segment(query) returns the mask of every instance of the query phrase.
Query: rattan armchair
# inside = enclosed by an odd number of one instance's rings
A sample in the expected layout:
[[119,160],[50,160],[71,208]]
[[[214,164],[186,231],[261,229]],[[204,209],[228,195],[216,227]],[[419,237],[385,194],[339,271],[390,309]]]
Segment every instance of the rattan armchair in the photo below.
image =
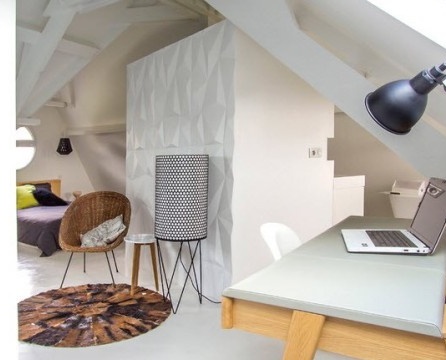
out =
[[[68,262],[60,287],[62,287],[74,253],[83,253],[84,257],[84,272],[86,272],[86,253],[93,253],[104,252],[106,257],[113,284],[115,283],[108,255],[109,250],[112,254],[117,272],[118,270],[113,250],[122,243],[128,230],[131,214],[131,207],[129,199],[125,195],[111,191],[98,191],[89,193],[79,197],[72,202],[66,211],[62,219],[59,234],[59,244],[62,250],[71,252]],[[105,246],[89,247],[81,247],[81,234],[84,234],[110,219],[114,218],[119,215],[122,215],[123,224],[126,226],[125,230],[111,243]]]

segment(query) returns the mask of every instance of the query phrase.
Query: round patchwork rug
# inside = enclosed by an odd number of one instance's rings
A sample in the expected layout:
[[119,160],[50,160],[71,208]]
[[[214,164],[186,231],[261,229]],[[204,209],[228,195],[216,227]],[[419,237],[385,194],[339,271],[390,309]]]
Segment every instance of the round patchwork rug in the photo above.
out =
[[134,296],[130,296],[130,285],[124,284],[89,284],[43,292],[19,302],[18,307],[19,333],[19,340],[39,345],[63,347],[81,347],[105,344],[131,338],[147,332],[155,328],[165,321],[171,312],[171,303],[160,294],[154,291],[137,286]]

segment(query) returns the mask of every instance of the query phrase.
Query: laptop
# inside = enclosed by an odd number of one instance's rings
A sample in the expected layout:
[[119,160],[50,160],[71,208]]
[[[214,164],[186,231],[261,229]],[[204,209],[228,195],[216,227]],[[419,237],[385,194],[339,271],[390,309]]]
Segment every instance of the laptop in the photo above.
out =
[[342,229],[341,231],[346,248],[348,252],[360,253],[417,254],[422,255],[433,254],[446,228],[446,180],[437,178],[431,178],[421,199],[409,229]]

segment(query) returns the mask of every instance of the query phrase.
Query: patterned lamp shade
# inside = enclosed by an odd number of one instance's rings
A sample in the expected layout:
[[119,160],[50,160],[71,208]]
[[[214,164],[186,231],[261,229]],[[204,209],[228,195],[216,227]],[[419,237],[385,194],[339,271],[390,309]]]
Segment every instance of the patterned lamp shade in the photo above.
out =
[[191,155],[164,155],[156,156],[155,195],[155,237],[160,240],[177,241],[192,241],[205,239],[207,235],[208,191],[208,180],[209,156],[201,154]]
[[70,154],[73,150],[72,149],[71,142],[69,138],[60,138],[60,140],[56,151],[60,154],[62,155],[66,155]]

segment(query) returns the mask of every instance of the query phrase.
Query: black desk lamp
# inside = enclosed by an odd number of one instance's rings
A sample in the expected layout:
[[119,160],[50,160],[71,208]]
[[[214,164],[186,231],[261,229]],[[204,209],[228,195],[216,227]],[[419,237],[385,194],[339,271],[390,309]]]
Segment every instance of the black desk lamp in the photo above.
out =
[[[423,114],[427,104],[427,96],[437,85],[441,85],[446,76],[446,61],[442,64],[421,72],[413,78],[409,80],[400,80],[388,83],[382,86],[375,91],[367,95],[365,99],[365,104],[368,111],[372,118],[381,126],[390,132],[397,134],[407,134]],[[446,85],[443,85],[446,89]]]

